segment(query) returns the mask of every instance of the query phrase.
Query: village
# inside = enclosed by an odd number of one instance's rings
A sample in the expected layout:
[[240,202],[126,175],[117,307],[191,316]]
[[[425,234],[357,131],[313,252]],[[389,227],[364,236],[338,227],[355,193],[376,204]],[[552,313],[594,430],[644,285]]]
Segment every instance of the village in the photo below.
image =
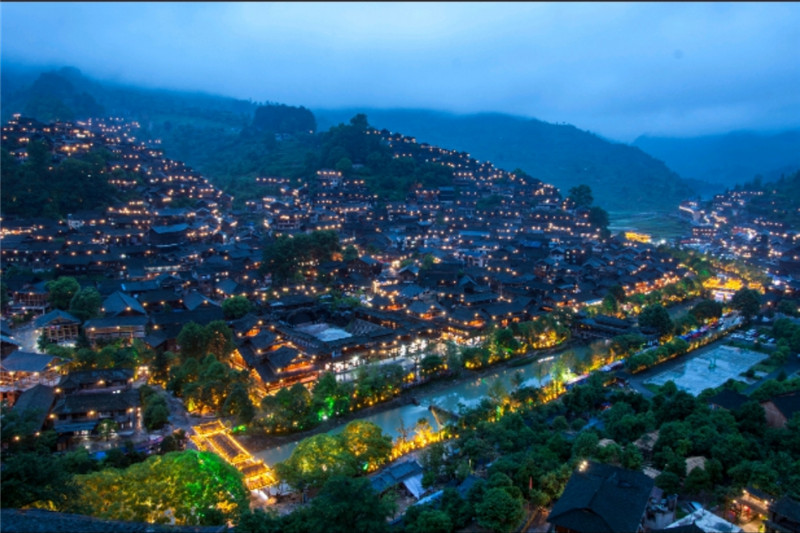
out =
[[[0,244],[4,297],[0,386],[7,407],[38,408],[37,431],[55,429],[62,452],[102,440],[110,432],[143,438],[141,447],[151,451],[164,440],[143,432],[143,403],[137,388],[143,383],[167,385],[150,364],[124,368],[71,369],[71,360],[48,346],[137,346],[153,354],[178,353],[188,348],[178,340],[189,325],[211,328],[222,320],[230,330],[231,349],[225,364],[248,378],[247,395],[255,406],[300,383],[311,389],[328,373],[339,383],[355,383],[367,368],[399,368],[397,389],[360,397],[358,408],[373,406],[448,371],[448,347],[478,348],[492,342],[506,349],[463,363],[466,369],[485,367],[514,353],[529,356],[571,342],[607,341],[627,335],[640,335],[648,348],[668,344],[673,337],[636,321],[636,314],[650,304],[693,302],[705,287],[718,302],[728,303],[740,289],[757,289],[765,309],[800,295],[797,278],[797,232],[759,220],[737,223],[728,239],[709,220],[721,221],[730,200],[721,198],[710,215],[687,203],[680,208],[698,224],[683,244],[697,247],[713,238],[719,258],[757,256],[770,262],[766,284],[731,270],[699,282],[692,268],[646,235],[614,234],[591,220],[589,206],[532,177],[506,172],[464,153],[435,147],[386,130],[371,130],[397,157],[444,165],[453,171],[450,184],[435,187],[415,186],[402,201],[382,201],[358,179],[340,170],[320,168],[302,184],[279,176],[254,178],[252,188],[264,192],[260,200],[236,204],[234,198],[184,164],[165,157],[157,142],[136,139],[138,125],[117,119],[45,124],[17,115],[2,128],[3,143],[20,163],[27,161],[30,142],[44,143],[53,164],[103,148],[111,155],[103,178],[126,200],[98,210],[71,213],[63,220],[3,217]],[[565,517],[555,530],[582,530],[571,506],[585,482],[611,494],[617,476],[630,476],[625,486],[639,506],[622,527],[643,527],[645,514],[654,516],[653,481],[600,464],[586,463],[549,515]],[[240,446],[229,428],[216,420],[186,427],[196,448],[213,450],[245,473],[248,490],[276,485],[273,471]],[[338,248],[323,260],[306,259],[287,275],[265,261],[264,246],[304,235],[331,235]],[[52,282],[64,278],[78,279],[78,291],[95,290],[103,303],[88,316],[80,316],[54,301]],[[579,371],[565,373],[556,397],[588,379],[591,370],[616,370],[630,353],[606,353]],[[715,319],[675,335],[695,349],[728,333]],[[499,342],[497,331],[537,322],[550,324],[519,342]],[[777,412],[771,421],[783,428],[797,410],[796,399],[762,402]],[[183,402],[195,417],[214,415],[213,402]],[[594,511],[612,523],[608,501]],[[718,404],[724,408],[744,401],[725,396]],[[791,518],[791,502],[773,506]],[[416,466],[401,475],[404,480],[421,474]],[[387,473],[372,485],[399,481]],[[667,354],[669,358],[685,354],[686,348]],[[746,498],[764,498],[755,489]],[[664,495],[663,506],[676,508]],[[621,292],[616,304],[608,295]]]

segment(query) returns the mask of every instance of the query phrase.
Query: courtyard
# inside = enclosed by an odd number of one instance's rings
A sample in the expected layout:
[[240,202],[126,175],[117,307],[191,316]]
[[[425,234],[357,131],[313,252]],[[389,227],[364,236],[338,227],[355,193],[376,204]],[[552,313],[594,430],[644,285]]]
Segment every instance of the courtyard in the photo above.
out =
[[706,389],[718,387],[731,378],[741,381],[745,381],[740,375],[753,366],[768,358],[767,354],[730,346],[718,346],[713,349],[700,354],[685,363],[660,373],[645,381],[645,383],[660,386],[669,381],[673,381],[678,388],[696,396]]

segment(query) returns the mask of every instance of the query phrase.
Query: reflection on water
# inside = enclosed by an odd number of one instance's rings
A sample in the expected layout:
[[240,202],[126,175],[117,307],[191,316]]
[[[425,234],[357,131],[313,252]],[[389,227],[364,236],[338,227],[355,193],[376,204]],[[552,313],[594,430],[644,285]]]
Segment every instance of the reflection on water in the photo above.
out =
[[[404,405],[386,411],[360,418],[378,425],[387,434],[394,438],[398,437],[403,428],[413,433],[413,428],[421,418],[426,418],[434,429],[439,429],[438,423],[427,407],[432,404],[450,411],[458,412],[461,404],[466,408],[474,407],[487,395],[489,388],[499,378],[507,391],[514,391],[517,382],[522,386],[537,387],[551,380],[550,373],[555,363],[560,360],[569,368],[573,368],[576,363],[584,361],[589,355],[590,349],[583,347],[578,347],[517,367],[508,367],[476,379],[454,383],[446,389],[416,395],[419,405]],[[270,465],[286,460],[296,445],[297,441],[254,453],[256,457],[260,458]],[[341,424],[327,433],[334,434],[343,430],[345,424]]]

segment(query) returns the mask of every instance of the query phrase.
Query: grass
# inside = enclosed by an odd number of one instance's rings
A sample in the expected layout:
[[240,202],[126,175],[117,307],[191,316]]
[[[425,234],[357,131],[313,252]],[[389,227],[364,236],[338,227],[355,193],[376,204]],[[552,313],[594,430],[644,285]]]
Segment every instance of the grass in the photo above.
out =
[[672,239],[684,236],[689,233],[691,227],[689,222],[680,218],[676,215],[652,212],[631,212],[615,211],[609,213],[610,223],[609,227],[613,231],[632,230],[649,234],[655,239]]

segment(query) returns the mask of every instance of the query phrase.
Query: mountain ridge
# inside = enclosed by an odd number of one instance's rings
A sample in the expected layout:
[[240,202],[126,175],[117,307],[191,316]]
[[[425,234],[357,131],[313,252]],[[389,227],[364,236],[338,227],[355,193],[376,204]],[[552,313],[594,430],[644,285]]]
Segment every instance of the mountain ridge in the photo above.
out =
[[695,194],[694,189],[663,163],[638,148],[616,142],[569,124],[554,124],[539,120],[492,112],[464,115],[428,110],[347,108],[339,110],[313,109],[321,129],[335,123],[341,117],[359,112],[366,113],[376,127],[385,128],[415,137],[420,141],[469,152],[479,159],[491,161],[500,168],[520,168],[534,177],[553,184],[563,191],[580,184],[590,185],[598,202],[613,211],[626,211],[632,207],[671,212],[684,198]]

